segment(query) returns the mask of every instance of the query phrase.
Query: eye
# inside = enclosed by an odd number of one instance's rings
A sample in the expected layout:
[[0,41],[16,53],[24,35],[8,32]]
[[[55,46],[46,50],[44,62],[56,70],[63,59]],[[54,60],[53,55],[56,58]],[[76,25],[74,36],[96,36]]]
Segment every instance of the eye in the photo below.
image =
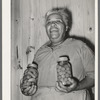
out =
[[63,22],[60,21],[55,22],[58,23],[58,24]]
[[46,25],[49,25],[53,22],[48,21],[47,23],[46,21]]
[[59,19],[58,20],[52,21],[47,21],[45,25],[47,26],[53,24],[51,23],[58,24],[63,23],[63,21]]
[[55,22],[59,23],[63,23],[63,21],[61,20],[59,20]]

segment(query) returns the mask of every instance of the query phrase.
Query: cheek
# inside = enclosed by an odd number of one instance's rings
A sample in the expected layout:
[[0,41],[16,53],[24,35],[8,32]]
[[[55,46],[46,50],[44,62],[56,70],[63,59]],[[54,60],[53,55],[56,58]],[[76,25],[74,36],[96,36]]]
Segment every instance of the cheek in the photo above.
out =
[[50,27],[51,26],[47,26],[45,27],[47,32],[49,31]]
[[62,26],[61,29],[62,32],[65,32],[66,31],[66,27],[64,26]]
[[49,37],[50,34],[49,29],[50,31],[50,27],[46,27],[46,33]]
[[65,28],[63,27],[59,27],[59,32],[62,33],[64,32]]

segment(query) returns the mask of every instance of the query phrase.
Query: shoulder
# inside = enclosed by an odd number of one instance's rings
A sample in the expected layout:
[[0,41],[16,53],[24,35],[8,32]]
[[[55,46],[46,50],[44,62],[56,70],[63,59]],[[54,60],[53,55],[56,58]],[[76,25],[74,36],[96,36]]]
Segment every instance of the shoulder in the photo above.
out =
[[49,43],[51,42],[49,41],[48,41],[42,45],[37,51],[38,52],[43,50],[47,48]]
[[69,42],[66,41],[65,44],[66,48],[68,44],[70,48],[71,46],[71,49],[76,50],[80,52],[84,52],[82,51],[86,52],[84,51],[89,51],[93,53],[93,51],[86,43],[81,40],[76,39],[72,38],[69,38]]
[[90,54],[94,55],[94,53],[92,49],[84,42],[82,40],[72,39],[72,45],[74,48],[75,49],[80,53],[86,54]]
[[84,46],[85,45],[87,44],[83,42],[83,41],[72,38],[69,38],[68,41],[66,39],[65,45],[67,45],[67,44],[76,48],[80,48]]
[[44,44],[36,51],[35,56],[37,56],[41,54],[41,53],[45,51],[48,46],[48,44],[51,42],[49,41],[48,41]]

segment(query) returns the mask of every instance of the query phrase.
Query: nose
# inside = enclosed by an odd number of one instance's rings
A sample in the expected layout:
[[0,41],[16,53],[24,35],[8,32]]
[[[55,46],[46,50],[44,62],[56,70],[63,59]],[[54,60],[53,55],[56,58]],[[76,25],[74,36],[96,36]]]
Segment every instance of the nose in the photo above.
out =
[[51,24],[51,26],[56,26],[56,22],[54,20]]

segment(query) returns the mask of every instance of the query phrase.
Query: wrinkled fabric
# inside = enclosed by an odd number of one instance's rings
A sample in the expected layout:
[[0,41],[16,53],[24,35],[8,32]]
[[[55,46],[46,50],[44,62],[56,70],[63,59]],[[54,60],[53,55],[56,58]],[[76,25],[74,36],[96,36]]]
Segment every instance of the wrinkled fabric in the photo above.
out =
[[[58,46],[54,47],[53,48],[49,47],[49,42],[42,46],[37,52],[34,59],[38,64],[39,77],[38,78],[38,85],[39,89],[37,90],[37,96],[33,95],[32,100],[90,100],[90,98],[86,90],[74,91],[76,92],[68,93],[61,93],[62,95],[58,92],[53,88],[52,87],[55,87],[55,84],[57,80],[57,73],[56,69],[57,61],[60,55],[65,55],[69,56],[70,62],[72,66],[72,70],[73,76],[77,78],[80,81],[86,77],[84,76],[90,76],[88,77],[94,78],[94,56],[92,51],[87,47],[85,43],[81,42],[81,41],[70,38],[71,39],[68,39]],[[40,89],[41,87],[45,87],[41,89]],[[39,91],[40,93],[40,95],[38,95]],[[51,88],[47,88],[47,87],[51,87]]]
[[42,88],[44,87],[40,88],[39,89],[35,95],[30,99],[33,100],[91,100],[90,96],[87,90],[82,90],[76,91],[69,93],[64,93],[55,91],[55,90],[54,86],[53,89],[51,86],[50,88],[46,87]]

